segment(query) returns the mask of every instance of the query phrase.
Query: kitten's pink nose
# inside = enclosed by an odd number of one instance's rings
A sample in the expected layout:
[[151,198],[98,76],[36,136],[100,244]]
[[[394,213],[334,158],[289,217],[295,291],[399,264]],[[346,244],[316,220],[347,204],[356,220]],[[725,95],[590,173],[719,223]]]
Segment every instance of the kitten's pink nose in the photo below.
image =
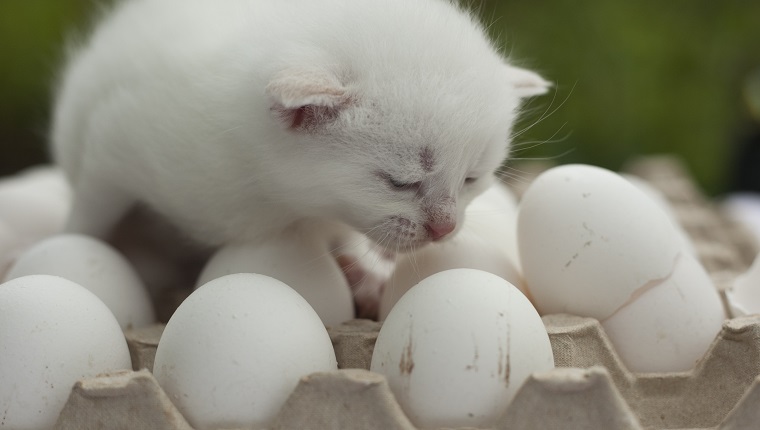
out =
[[431,222],[424,225],[427,231],[433,241],[437,241],[443,238],[455,230],[456,226],[455,222]]

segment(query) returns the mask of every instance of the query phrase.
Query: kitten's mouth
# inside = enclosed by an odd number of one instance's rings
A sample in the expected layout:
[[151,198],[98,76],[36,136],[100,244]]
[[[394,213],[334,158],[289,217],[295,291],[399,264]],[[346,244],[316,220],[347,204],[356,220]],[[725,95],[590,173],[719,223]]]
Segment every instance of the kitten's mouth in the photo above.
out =
[[415,253],[423,247],[431,243],[431,241],[423,241],[425,242],[403,243],[390,243],[386,242],[382,244],[378,244],[383,253],[387,255],[393,255]]
[[391,216],[382,223],[368,233],[368,236],[383,248],[390,252],[408,252],[419,248],[433,242],[436,238],[432,235],[423,227],[417,223],[406,218],[395,216]]
[[382,244],[383,248],[390,252],[399,253],[405,253],[412,252],[428,244],[432,243],[432,240],[424,240],[409,242],[393,242]]

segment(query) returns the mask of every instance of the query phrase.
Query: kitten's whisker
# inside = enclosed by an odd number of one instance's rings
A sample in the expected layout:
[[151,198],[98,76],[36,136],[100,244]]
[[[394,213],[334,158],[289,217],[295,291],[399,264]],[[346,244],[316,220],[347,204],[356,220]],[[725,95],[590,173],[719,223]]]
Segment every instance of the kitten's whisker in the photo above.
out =
[[515,144],[511,145],[509,152],[509,158],[511,159],[513,153],[529,150],[534,148],[548,143],[549,144],[560,143],[566,141],[572,134],[572,130],[559,139],[554,139],[554,137],[567,125],[567,121],[551,136],[545,140],[537,140],[522,142]]
[[364,244],[368,241],[372,241],[367,235],[362,235],[362,239],[358,241],[352,240],[340,243],[327,251],[334,255],[340,251],[348,249],[355,249]]
[[532,175],[530,172],[523,170],[518,167],[509,165],[510,164],[505,164],[507,165],[503,165],[500,169],[500,172],[504,173],[515,172],[512,174],[518,175],[522,175],[525,179],[529,179]]
[[506,174],[527,178],[530,176],[530,172],[523,171],[513,166],[508,165],[504,165],[494,172],[494,173],[508,175]]
[[411,266],[414,273],[415,273],[416,279],[421,280],[421,274],[419,270],[419,264],[417,261],[416,248],[412,247],[409,257],[410,266]]
[[506,182],[515,182],[521,184],[527,184],[531,181],[527,174],[524,176],[518,173],[516,173],[506,170],[502,170],[498,172],[501,178],[507,179],[510,181],[503,181]]
[[572,87],[570,91],[562,102],[556,107],[550,111],[552,107],[556,100],[557,95],[557,91],[555,91],[552,99],[549,105],[545,111],[540,117],[527,127],[522,127],[520,131],[512,134],[511,139],[513,140],[526,132],[553,115],[555,113],[567,102],[574,91],[577,84],[577,80],[576,82]]
[[536,157],[522,157],[512,158],[512,160],[519,161],[547,161],[559,159],[568,155],[576,150],[576,148],[571,148],[560,154],[552,156]]

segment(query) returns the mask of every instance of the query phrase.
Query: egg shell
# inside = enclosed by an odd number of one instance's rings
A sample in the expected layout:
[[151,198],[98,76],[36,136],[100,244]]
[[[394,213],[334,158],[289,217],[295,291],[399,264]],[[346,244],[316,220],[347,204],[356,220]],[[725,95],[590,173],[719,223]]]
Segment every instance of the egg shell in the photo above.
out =
[[19,234],[24,236],[39,237],[60,232],[65,222],[69,207],[46,197],[48,196],[31,193],[26,190],[13,187],[0,188],[0,218],[10,226]]
[[273,240],[260,244],[231,245],[220,249],[207,263],[199,278],[197,285],[202,285],[211,280],[225,275],[237,273],[257,273],[278,279],[297,291],[315,310],[326,326],[336,325],[353,318],[354,314],[353,300],[350,288],[344,275],[325,244],[296,232],[288,232]]
[[46,167],[38,167],[4,179],[0,180],[0,220],[4,221],[19,237],[30,242],[61,231],[65,223],[70,207],[70,193],[68,185],[62,173],[57,169]]
[[690,370],[705,353],[721,329],[725,316],[722,301],[709,276],[699,262],[685,251],[679,258],[672,274],[665,279],[651,284],[637,296],[606,320],[600,321],[619,355],[629,370],[633,372],[674,372]]
[[519,273],[520,264],[517,240],[517,221],[518,201],[513,191],[502,182],[496,181],[480,195],[474,199],[467,208],[465,214],[464,227],[482,237],[489,239],[502,250],[515,268]]
[[33,275],[14,279],[0,285],[0,412],[0,428],[19,429],[49,429],[53,427],[69,395],[71,388],[77,380],[113,370],[131,369],[130,356],[122,330],[110,310],[94,295],[85,288],[63,278],[45,275]]
[[300,295],[282,282],[267,276],[245,273],[229,275],[214,279],[197,289],[182,303],[168,322],[157,347],[153,371],[158,382],[190,424],[197,430],[223,428],[259,428],[268,424],[275,416],[302,377],[314,372],[337,370],[337,363],[329,336],[318,315]]
[[754,314],[760,314],[760,255],[758,255],[749,269],[735,279],[733,285],[726,292],[726,298],[731,311],[734,317],[744,316]]
[[727,196],[720,205],[721,212],[725,214],[730,220],[739,224],[745,228],[750,233],[755,244],[760,244],[760,192],[736,192]]
[[630,182],[657,204],[669,218],[675,230],[678,239],[681,243],[682,248],[694,256],[698,256],[696,248],[690,236],[681,225],[677,216],[672,206],[663,193],[643,179],[631,174],[623,174],[622,176]]
[[489,427],[500,417],[523,382],[533,372],[549,370],[555,366],[548,335],[538,314],[526,297],[515,287],[496,275],[473,269],[454,269],[435,274],[425,279],[408,291],[392,309],[380,330],[372,357],[371,370],[385,375],[394,394],[410,420],[419,428]]
[[40,165],[32,166],[22,170],[16,174],[0,178],[0,188],[11,185],[33,186],[45,191],[61,197],[61,199],[67,199],[70,197],[71,189],[64,173],[58,166],[42,164]]
[[6,275],[7,280],[29,275],[42,274],[59,276],[70,280],[87,288],[105,303],[116,317],[123,329],[142,327],[155,322],[155,312],[147,289],[128,261],[117,251],[106,243],[88,236],[72,234],[62,234],[45,239],[35,244],[20,255],[11,267]]
[[550,169],[537,177],[522,197],[518,211],[518,242],[524,278],[536,306],[541,313],[567,313],[604,320],[631,298],[638,290],[654,280],[665,278],[670,274],[682,247],[671,222],[661,208],[627,180],[609,170],[587,165],[566,165]]
[[4,221],[0,220],[0,280],[4,280],[8,270],[16,259],[18,254],[22,251],[18,250],[22,245],[17,237],[5,223]]
[[487,271],[503,278],[520,288],[524,293],[521,275],[513,257],[516,253],[516,202],[512,193],[502,184],[497,182],[479,196],[474,199],[467,208],[463,225],[455,237],[442,242],[431,243],[410,253],[397,255],[395,270],[385,286],[381,299],[379,315],[381,320],[387,316],[393,306],[407,291],[426,277],[445,270],[459,268],[468,268]]
[[514,285],[521,285],[521,279],[518,271],[500,247],[491,241],[473,233],[464,228],[456,237],[445,242],[430,244],[410,254],[398,255],[396,269],[384,289],[380,306],[380,318],[384,319],[402,296],[411,288],[422,280],[436,273],[451,269],[466,268],[482,270],[496,275],[510,282]]

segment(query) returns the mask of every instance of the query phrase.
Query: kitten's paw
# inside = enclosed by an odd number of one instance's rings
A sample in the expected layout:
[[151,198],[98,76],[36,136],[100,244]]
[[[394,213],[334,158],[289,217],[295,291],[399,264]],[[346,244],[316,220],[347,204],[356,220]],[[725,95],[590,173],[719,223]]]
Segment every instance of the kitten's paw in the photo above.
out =
[[379,308],[381,297],[387,281],[391,276],[395,263],[393,257],[385,252],[379,252],[374,249],[369,249],[359,254],[348,253],[337,255],[336,260],[344,274],[353,294],[357,318],[377,319],[379,314]]

